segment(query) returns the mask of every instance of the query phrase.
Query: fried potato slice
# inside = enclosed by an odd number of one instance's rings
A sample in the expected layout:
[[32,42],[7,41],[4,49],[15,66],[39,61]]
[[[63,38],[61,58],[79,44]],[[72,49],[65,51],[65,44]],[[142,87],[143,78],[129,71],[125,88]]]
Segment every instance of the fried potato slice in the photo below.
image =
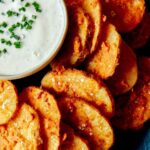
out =
[[103,31],[102,40],[100,46],[96,52],[88,59],[85,65],[87,71],[91,72],[95,74],[103,79],[106,79],[114,74],[114,73],[119,61],[120,51],[120,46],[121,38],[119,34],[116,30],[114,26],[111,24],[107,22],[104,24]]
[[137,80],[138,72],[137,66],[137,62],[135,54],[134,54],[132,49],[131,49],[126,45],[124,41],[121,41],[120,46],[120,58],[118,64],[119,64],[116,69],[115,72],[115,74],[106,81],[107,84],[110,90],[113,94],[114,95],[119,95],[128,92],[135,84]]
[[150,89],[150,79],[147,83],[141,84],[141,82],[137,84],[129,94],[124,96],[120,96],[116,102],[116,112],[115,116],[113,120],[113,123],[116,127],[124,129],[138,129],[142,127],[144,123],[148,120],[150,120],[150,93],[149,95]]
[[114,125],[118,127],[118,128],[127,129],[138,129],[142,127],[144,123],[148,120],[150,120],[150,58],[144,57],[142,57],[138,59],[139,69],[139,76],[137,84],[135,85],[131,91],[124,95],[119,96],[119,98],[115,101],[116,105],[116,111],[115,116],[113,120]]
[[41,144],[42,142],[40,135],[40,125],[38,116],[36,112],[28,105],[24,103],[25,104],[22,104],[17,114],[14,119],[9,122],[6,126],[0,126],[0,148],[3,149],[27,150],[37,150]]
[[94,27],[93,21],[89,15],[80,7],[74,7],[68,6],[69,22],[69,27],[67,36],[61,51],[58,54],[56,58],[52,61],[51,65],[54,70],[59,64],[66,66],[75,66],[81,63],[87,56],[90,52],[90,49],[92,44],[93,30],[93,25]]
[[77,5],[82,7],[86,12],[87,13],[90,15],[94,23],[95,28],[93,40],[92,38],[92,46],[90,50],[91,53],[96,50],[99,39],[101,33],[102,19],[102,15],[101,0],[65,0],[66,5],[68,6]]
[[5,124],[12,118],[17,108],[18,98],[16,89],[14,85],[9,81],[4,80],[0,80],[0,125]]
[[138,26],[132,31],[130,32],[126,35],[126,40],[128,44],[129,44],[131,48],[136,49],[141,47],[145,45],[148,41],[149,39],[150,41],[150,27],[149,29],[150,21],[150,12],[147,11],[146,10],[142,20]]
[[145,10],[145,1],[143,0],[104,0],[103,3],[104,12],[107,16],[109,21],[116,26],[117,30],[120,32],[128,32],[135,28],[141,21]]
[[63,150],[89,150],[87,143],[87,142],[77,135],[75,133],[73,129],[67,125],[63,123],[62,125],[61,123],[61,135],[60,139],[61,137],[61,142],[60,149]]
[[60,117],[60,113],[56,102],[53,96],[47,92],[37,87],[35,87],[31,86],[23,90],[20,96],[20,98],[21,100],[29,102],[32,107],[39,112],[43,120],[42,119],[43,125],[44,135],[46,139],[45,146],[46,144],[45,149],[52,150],[57,150],[59,146],[60,143],[59,138],[59,133]]
[[48,90],[57,94],[62,95],[66,94],[66,95],[74,97],[74,96],[85,99],[85,101],[89,102],[90,103],[99,108],[100,111],[104,114],[109,117],[113,115],[114,106],[113,105],[113,99],[108,90],[102,82],[102,81],[96,79],[92,76],[87,74],[84,72],[74,69],[68,69],[60,68],[60,70],[57,70],[50,72],[47,74],[45,76],[42,80],[41,85],[42,83],[42,87]]
[[106,119],[98,112],[99,111],[85,102],[78,98],[72,98],[62,97],[58,100],[58,104],[62,114],[62,118],[67,122],[71,124],[85,139],[87,139],[90,144],[92,148],[96,149],[107,150],[112,146],[113,142],[113,131],[110,125]]

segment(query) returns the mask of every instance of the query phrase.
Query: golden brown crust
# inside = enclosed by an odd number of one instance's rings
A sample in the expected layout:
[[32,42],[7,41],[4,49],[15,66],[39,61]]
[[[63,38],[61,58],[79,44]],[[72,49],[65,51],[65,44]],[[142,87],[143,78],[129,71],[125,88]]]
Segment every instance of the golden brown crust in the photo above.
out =
[[149,93],[150,89],[150,79],[148,83],[142,83],[141,85],[141,82],[137,84],[134,88],[128,95],[122,96],[116,101],[116,112],[115,116],[113,120],[114,125],[119,128],[126,129],[138,129],[142,127],[144,123],[148,120],[150,120],[150,97]]
[[60,70],[56,70],[48,73],[49,74],[46,74],[41,83],[43,88],[44,88],[59,95],[64,95],[64,94],[68,95],[72,97],[79,97],[85,99],[85,101],[86,101],[99,108],[100,111],[108,117],[112,116],[114,110],[113,99],[111,95],[108,90],[102,82],[101,80],[97,80],[93,77],[85,73],[85,72],[74,69],[66,69],[60,68]]
[[4,80],[0,80],[0,125],[5,124],[13,117],[16,110],[17,110],[18,98],[17,92],[15,86],[9,81]]
[[114,126],[115,124],[118,128],[129,129],[138,129],[142,127],[144,123],[148,120],[150,120],[150,78],[150,58],[145,57],[141,57],[138,59],[139,69],[139,76],[137,84],[136,84],[130,92],[124,95],[119,97],[115,102],[116,106],[116,111],[115,116],[113,120]]
[[106,0],[102,2],[104,3],[103,4],[104,12],[108,18],[109,21],[116,26],[117,30],[120,32],[128,32],[135,28],[141,21],[145,10],[145,1],[143,0]]
[[150,38],[150,26],[149,28],[150,22],[150,12],[147,11],[146,10],[142,20],[138,26],[132,31],[126,35],[126,40],[128,44],[129,44],[131,48],[135,49],[139,48],[143,46],[147,43]]
[[90,16],[80,7],[79,6],[77,7],[68,6],[69,22],[69,26],[68,33],[63,46],[61,50],[57,56],[53,61],[51,64],[52,68],[54,69],[59,65],[63,65],[68,67],[72,66],[76,66],[82,62],[88,55],[90,53],[90,49],[92,44],[92,39],[94,30],[93,27],[94,25],[92,20]]
[[72,6],[73,5],[78,5],[82,7],[86,12],[87,13],[89,14],[92,19],[94,23],[95,28],[93,40],[92,38],[92,46],[90,50],[91,53],[95,51],[97,47],[99,39],[101,33],[102,19],[102,15],[101,0],[65,0],[66,5]]
[[104,150],[107,150],[112,146],[113,142],[113,131],[107,120],[98,112],[98,110],[93,107],[89,105],[85,102],[78,98],[74,98],[62,97],[58,100],[58,104],[62,114],[62,118],[69,123],[86,139],[87,139],[90,144],[92,148]]
[[125,41],[121,41],[120,48],[120,57],[118,65],[115,71],[115,74],[106,81],[107,84],[110,90],[113,94],[114,95],[119,95],[128,92],[135,84],[137,80],[138,76],[137,62],[136,57],[132,50],[123,42]]
[[33,150],[37,150],[41,144],[42,142],[40,135],[40,128],[39,119],[37,113],[28,105],[24,103],[24,104],[21,105],[19,110],[17,114],[14,119],[9,122],[6,126],[0,126],[0,143],[1,149],[14,149],[18,150],[22,149]]
[[53,96],[47,92],[41,89],[36,87],[31,86],[23,90],[20,96],[20,99],[23,101],[27,101],[34,109],[38,111],[41,116],[41,118],[44,118],[41,121],[43,126],[44,134],[46,142],[43,144],[45,144],[45,148],[49,150],[57,150],[60,143],[59,140],[59,132],[60,118],[60,114],[59,110],[57,106],[57,104]]
[[89,150],[87,143],[87,141],[83,140],[80,136],[76,135],[73,129],[67,125],[63,123],[61,125],[61,134],[60,132],[61,138],[60,136],[61,140],[60,150]]
[[106,22],[103,26],[103,33],[100,46],[96,52],[91,56],[89,56],[89,58],[85,65],[86,66],[86,70],[95,74],[103,79],[106,79],[114,74],[116,68],[118,64],[120,52],[120,42],[121,38],[119,34],[116,30],[114,26],[111,24]]

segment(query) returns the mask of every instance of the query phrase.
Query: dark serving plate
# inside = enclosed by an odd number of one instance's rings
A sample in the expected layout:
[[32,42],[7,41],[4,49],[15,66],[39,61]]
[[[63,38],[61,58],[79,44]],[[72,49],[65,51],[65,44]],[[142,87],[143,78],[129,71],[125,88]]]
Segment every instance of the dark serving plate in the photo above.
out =
[[[115,142],[111,150],[150,150],[150,122],[149,120],[140,130],[134,131],[125,131],[114,128],[115,138]],[[15,85],[16,85],[19,90],[19,92],[25,87],[32,85],[36,86],[40,86],[40,82],[43,76],[50,70],[50,66],[47,67],[41,71],[34,75],[20,80],[13,81]],[[145,56],[150,57],[150,38],[146,45],[138,50],[136,50],[136,54],[139,56]],[[150,12],[150,0],[146,0],[146,3],[147,7],[149,10]]]

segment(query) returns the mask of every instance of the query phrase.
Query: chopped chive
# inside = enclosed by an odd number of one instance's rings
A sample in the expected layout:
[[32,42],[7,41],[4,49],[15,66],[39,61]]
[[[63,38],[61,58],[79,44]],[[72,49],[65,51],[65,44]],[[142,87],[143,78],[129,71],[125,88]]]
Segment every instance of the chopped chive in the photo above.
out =
[[20,7],[22,8],[19,8],[20,13],[21,11],[25,12],[26,10],[26,8],[24,7]]
[[6,41],[3,37],[1,40],[1,43],[5,43]]
[[0,49],[0,56],[3,54],[7,53],[7,49],[3,48],[5,49]]
[[7,45],[11,46],[12,44],[12,42],[11,41],[7,41],[6,44]]
[[32,18],[35,19],[38,17],[36,15],[32,15]]
[[0,30],[0,33],[4,33],[4,31],[2,30]]
[[28,23],[29,24],[31,25],[35,22],[33,20],[29,20]]
[[14,42],[14,46],[17,48],[21,48],[22,44],[20,41],[16,41],[18,42]]
[[17,12],[10,10],[9,10],[6,12],[8,17],[17,16],[21,15]]
[[11,33],[13,34],[9,37],[12,38],[13,38],[17,40],[20,40],[20,36],[19,36],[14,33]]
[[31,24],[30,26],[29,24],[26,28],[27,30],[31,30],[32,28]]
[[3,27],[5,28],[9,25],[5,22],[2,22],[4,23],[0,24],[0,27]]
[[23,22],[27,20],[27,17],[25,16],[23,16],[22,20]]
[[4,47],[3,52],[3,53],[7,53],[7,51]]
[[42,12],[40,4],[35,1],[31,4],[34,6],[34,7],[37,13],[38,12]]
[[30,5],[31,4],[27,2],[25,5],[25,7],[29,7]]

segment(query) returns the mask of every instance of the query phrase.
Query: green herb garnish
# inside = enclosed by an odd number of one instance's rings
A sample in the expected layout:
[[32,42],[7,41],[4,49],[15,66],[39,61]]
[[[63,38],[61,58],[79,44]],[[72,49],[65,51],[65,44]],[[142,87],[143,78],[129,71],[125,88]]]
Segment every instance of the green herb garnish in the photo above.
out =
[[5,32],[2,30],[0,30],[1,35],[3,33]]
[[25,12],[26,10],[26,8],[24,7],[20,7],[22,8],[19,8],[20,13],[21,11]]
[[3,54],[7,53],[7,49],[3,48],[5,49],[0,49],[0,56]]
[[19,41],[15,42],[14,41],[14,46],[17,48],[21,48],[22,47],[22,43]]
[[17,16],[21,15],[17,12],[10,10],[9,10],[6,12],[8,17]]
[[40,4],[34,1],[32,4],[34,7],[37,13],[38,12],[42,12],[42,10]]

